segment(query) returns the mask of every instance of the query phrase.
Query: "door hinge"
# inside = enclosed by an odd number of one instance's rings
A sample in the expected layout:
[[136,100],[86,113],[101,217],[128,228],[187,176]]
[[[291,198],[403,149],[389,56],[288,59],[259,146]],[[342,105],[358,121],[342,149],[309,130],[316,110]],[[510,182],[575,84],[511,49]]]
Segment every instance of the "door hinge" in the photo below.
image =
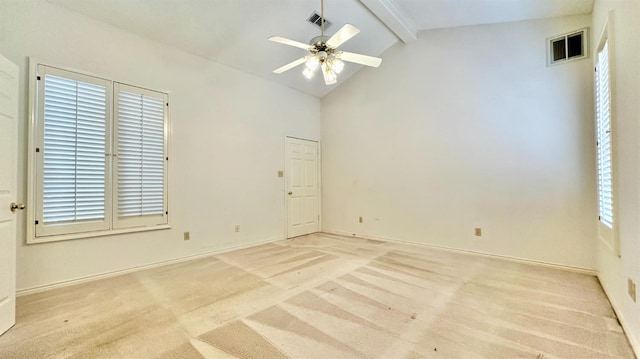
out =
[[35,224],[38,225],[39,223],[39,221],[37,220],[35,220]]

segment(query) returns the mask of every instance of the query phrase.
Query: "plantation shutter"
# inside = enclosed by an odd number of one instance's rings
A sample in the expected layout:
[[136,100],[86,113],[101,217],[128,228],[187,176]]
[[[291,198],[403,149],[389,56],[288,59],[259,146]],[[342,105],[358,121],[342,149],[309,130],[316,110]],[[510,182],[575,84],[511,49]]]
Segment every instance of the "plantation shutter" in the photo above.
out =
[[62,233],[74,233],[107,229],[109,224],[107,203],[108,185],[106,180],[108,171],[105,156],[108,150],[108,81],[67,71],[41,66],[39,70],[38,95],[40,103],[38,110],[42,119],[37,159],[41,173],[37,184],[38,190],[38,200],[36,235],[46,236]]
[[157,225],[167,223],[167,200],[166,196],[167,178],[166,132],[165,131],[167,94],[116,83],[115,88],[116,99],[115,126],[116,165],[114,169],[117,180],[117,193],[114,197],[117,214],[114,219],[116,228]]
[[605,239],[612,240],[612,233],[614,226],[614,211],[612,143],[611,128],[612,130],[610,91],[608,41],[606,41],[597,55],[596,80],[596,115],[598,178],[599,218],[601,225],[600,233]]

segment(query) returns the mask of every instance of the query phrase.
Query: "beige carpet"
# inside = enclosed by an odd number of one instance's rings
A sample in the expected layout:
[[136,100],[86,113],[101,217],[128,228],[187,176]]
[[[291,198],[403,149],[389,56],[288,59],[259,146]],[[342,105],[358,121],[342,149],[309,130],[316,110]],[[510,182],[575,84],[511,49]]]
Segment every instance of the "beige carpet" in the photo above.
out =
[[425,247],[320,234],[316,234],[177,264],[18,298],[18,324],[0,339],[0,358],[378,358],[581,358],[634,358],[631,348],[596,278],[588,275],[432,249]]

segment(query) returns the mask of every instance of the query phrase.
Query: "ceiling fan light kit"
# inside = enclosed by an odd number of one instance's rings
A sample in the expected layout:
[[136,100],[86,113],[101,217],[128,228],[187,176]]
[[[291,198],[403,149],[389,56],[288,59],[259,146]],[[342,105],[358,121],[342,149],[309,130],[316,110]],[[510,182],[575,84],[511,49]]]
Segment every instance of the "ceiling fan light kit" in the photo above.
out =
[[355,63],[372,67],[378,67],[381,63],[383,59],[354,53],[339,51],[335,50],[341,45],[359,33],[359,29],[352,25],[346,24],[332,36],[328,37],[324,35],[324,0],[321,0],[321,35],[313,38],[308,45],[297,41],[275,36],[269,38],[268,40],[279,43],[304,49],[310,52],[310,54],[302,58],[296,60],[273,71],[274,73],[279,74],[291,69],[304,63],[305,67],[302,72],[303,76],[308,79],[312,79],[319,66],[320,68],[326,85],[331,85],[337,83],[337,75],[343,71],[345,65],[344,61]]

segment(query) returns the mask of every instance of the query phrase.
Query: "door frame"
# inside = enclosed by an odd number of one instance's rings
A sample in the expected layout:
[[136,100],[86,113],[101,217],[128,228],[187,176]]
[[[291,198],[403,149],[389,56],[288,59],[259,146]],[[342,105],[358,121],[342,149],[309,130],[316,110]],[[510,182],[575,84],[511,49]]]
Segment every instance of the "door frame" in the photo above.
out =
[[321,171],[322,165],[321,144],[321,140],[315,140],[294,136],[286,135],[284,139],[284,172],[283,170],[284,177],[282,194],[284,199],[284,238],[285,240],[289,239],[288,212],[289,203],[288,187],[289,156],[287,143],[288,139],[293,139],[313,142],[317,143],[317,170],[318,192],[318,206],[317,211],[319,217],[318,222],[318,233],[322,231],[322,180]]

